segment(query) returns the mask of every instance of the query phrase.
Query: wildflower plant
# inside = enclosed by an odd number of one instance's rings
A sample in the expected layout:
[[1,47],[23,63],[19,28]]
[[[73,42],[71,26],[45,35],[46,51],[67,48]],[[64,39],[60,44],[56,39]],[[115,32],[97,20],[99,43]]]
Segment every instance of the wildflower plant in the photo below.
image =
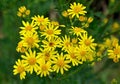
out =
[[[34,72],[41,77],[50,75],[56,72],[57,73],[63,74],[71,68],[75,66],[77,66],[81,65],[86,62],[90,62],[94,61],[95,56],[96,52],[95,50],[96,50],[97,43],[94,42],[94,38],[91,36],[89,36],[89,33],[84,29],[86,28],[85,25],[87,23],[91,23],[93,19],[92,17],[88,18],[88,20],[86,15],[84,15],[88,12],[85,9],[86,7],[79,3],[74,2],[73,4],[70,4],[70,8],[67,9],[67,11],[62,13],[63,17],[69,18],[71,22],[71,26],[68,26],[71,28],[67,28],[67,25],[65,24],[60,25],[59,22],[55,21],[51,21],[48,17],[44,17],[44,15],[36,15],[32,17],[31,18],[31,22],[22,20],[23,27],[20,27],[20,33],[19,31],[21,41],[19,43],[18,41],[17,52],[21,53],[21,59],[18,60],[14,66],[14,75],[18,74],[19,72],[20,76],[20,79],[24,79],[27,73],[33,74],[32,73]],[[19,10],[23,12],[27,10],[26,9],[25,7],[20,7]],[[80,26],[76,25],[75,26],[75,21],[73,22],[74,19],[80,23],[81,24]],[[63,34],[63,29],[65,29],[66,31],[70,31],[66,34]],[[89,26],[88,24],[87,28]],[[64,14],[66,13],[67,15]]]
[[[99,58],[103,58],[101,56],[107,48],[107,52],[108,58],[113,59],[114,62],[118,62],[120,57],[120,46],[118,42],[118,39],[114,37],[111,37],[111,39],[106,39],[104,40],[106,41],[101,44],[95,42],[94,36],[92,36],[89,32],[89,27],[94,19],[93,17],[89,16],[87,16],[86,6],[80,3],[78,3],[74,2],[70,4],[69,8],[61,12],[62,18],[64,18],[64,20],[69,20],[69,25],[65,24],[62,23],[62,24],[57,21],[55,21],[48,18],[50,17],[46,17],[43,15],[35,15],[31,17],[29,21],[22,20],[22,25],[20,28],[20,33],[19,31],[20,36],[20,40],[16,48],[16,51],[20,53],[20,57],[16,63],[13,67],[14,68],[13,73],[15,75],[19,74],[21,80],[24,79],[27,74],[31,74],[36,73],[34,74],[41,76],[39,77],[44,77],[48,76],[50,77],[54,74],[58,74],[63,75],[68,71],[74,67],[83,66],[81,65],[86,64],[90,65],[98,60],[95,59]],[[18,9],[19,11],[17,15],[20,17],[24,17],[28,15],[29,15],[28,11],[25,6],[23,6]],[[115,22],[113,26],[118,27],[118,26]],[[111,41],[112,38],[112,43]]]

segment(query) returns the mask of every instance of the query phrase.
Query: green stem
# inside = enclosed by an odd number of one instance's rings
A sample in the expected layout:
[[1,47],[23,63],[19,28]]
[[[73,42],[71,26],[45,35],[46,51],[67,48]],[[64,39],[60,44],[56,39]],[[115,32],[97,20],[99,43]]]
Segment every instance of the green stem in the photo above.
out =
[[84,66],[82,65],[83,66],[79,66],[75,71],[68,73],[70,74],[63,75],[63,77],[57,79],[60,80],[68,78],[73,75],[79,72],[83,69]]
[[117,33],[120,32],[120,30],[117,31],[113,32],[112,32],[108,34],[103,36],[102,38],[104,38]]

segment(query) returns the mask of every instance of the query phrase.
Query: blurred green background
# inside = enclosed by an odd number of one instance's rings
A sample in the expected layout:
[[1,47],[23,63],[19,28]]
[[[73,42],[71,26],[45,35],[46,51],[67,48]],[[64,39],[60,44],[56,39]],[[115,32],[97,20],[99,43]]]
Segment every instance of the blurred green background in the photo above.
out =
[[[61,75],[62,79],[58,80],[54,80],[49,77],[45,77],[41,78],[35,74],[31,75],[27,75],[25,80],[21,80],[19,79],[19,75],[14,76],[12,70],[13,70],[13,66],[18,58],[20,58],[20,54],[16,52],[17,43],[20,41],[19,34],[19,27],[22,26],[22,22],[23,18],[19,18],[17,15],[18,8],[21,6],[26,6],[26,8],[30,9],[31,12],[30,17],[36,15],[43,15],[46,17],[50,17],[51,13],[56,15],[53,19],[54,19],[60,22],[60,24],[64,24],[65,23],[62,17],[61,12],[65,10],[69,7],[69,4],[75,1],[83,4],[87,7],[86,10],[88,11],[87,15],[90,16],[94,17],[94,21],[90,24],[90,33],[96,40],[96,42],[101,42],[102,39],[103,41],[103,37],[99,38],[98,37],[102,35],[104,36],[105,32],[109,31],[109,29],[116,20],[119,24],[120,22],[120,0],[0,0],[0,84],[67,84],[65,83],[74,84],[110,84],[112,80],[113,82],[117,80],[118,84],[120,84],[120,66],[119,62],[117,63],[113,63],[112,60],[108,60],[107,58],[103,58],[102,61],[96,62],[94,66],[92,67],[85,65],[80,70],[73,74],[68,77],[64,78],[63,76],[68,75],[66,74],[70,73],[77,68],[81,67],[82,66],[72,68],[69,72],[62,76]],[[108,17],[108,23],[104,25],[103,20]]]

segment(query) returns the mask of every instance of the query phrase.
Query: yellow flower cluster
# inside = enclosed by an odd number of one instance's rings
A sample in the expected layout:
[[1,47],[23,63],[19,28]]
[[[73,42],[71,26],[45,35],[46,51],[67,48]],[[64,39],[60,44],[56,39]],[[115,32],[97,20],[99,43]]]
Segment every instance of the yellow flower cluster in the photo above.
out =
[[105,52],[107,49],[108,58],[113,59],[114,62],[116,62],[114,63],[119,62],[120,54],[120,50],[119,39],[117,37],[113,36],[110,37],[112,38],[106,38],[105,40],[102,44],[98,44],[99,49],[97,53],[98,56],[102,56]]
[[[13,71],[14,75],[19,74],[20,74],[20,79],[24,79],[26,75],[26,71],[27,72],[31,74],[34,72],[41,77],[45,76],[50,75],[55,72],[58,73],[64,74],[64,72],[70,70],[68,69],[74,66],[79,66],[77,65],[82,64],[85,62],[89,62],[94,61],[94,59],[96,55],[96,45],[97,45],[94,41],[93,37],[91,35],[89,36],[87,31],[83,28],[85,28],[83,25],[79,26],[74,26],[74,24],[72,22],[70,28],[67,27],[67,25],[60,25],[59,22],[55,21],[50,21],[49,18],[45,17],[42,15],[37,15],[31,18],[33,20],[30,22],[26,21],[22,21],[23,27],[20,27],[20,33],[19,31],[21,41],[19,42],[17,47],[16,50],[21,53],[21,59],[18,59],[18,60],[14,66],[14,70]],[[81,23],[83,23],[79,21],[84,21],[84,20],[90,23],[92,22],[93,18],[89,17],[87,20],[87,17],[85,15],[86,11],[83,10],[86,8],[86,7],[79,3],[77,5],[75,2],[69,7],[72,9],[68,9],[68,15],[73,16],[71,17],[77,16],[77,20]],[[63,30],[64,31],[71,31],[63,34]],[[83,15],[81,16],[78,15]]]
[[25,17],[29,15],[30,14],[30,10],[26,9],[26,7],[24,6],[22,6],[18,9],[17,16],[25,18],[23,17]]
[[75,1],[74,3],[70,5],[70,9],[68,9],[62,12],[62,15],[65,17],[69,17],[71,19],[75,18],[79,19],[79,20],[81,23],[82,27],[87,28],[89,27],[89,25],[93,20],[93,18],[91,17],[88,18],[84,15],[88,12],[84,10],[86,7],[79,3],[77,5]]

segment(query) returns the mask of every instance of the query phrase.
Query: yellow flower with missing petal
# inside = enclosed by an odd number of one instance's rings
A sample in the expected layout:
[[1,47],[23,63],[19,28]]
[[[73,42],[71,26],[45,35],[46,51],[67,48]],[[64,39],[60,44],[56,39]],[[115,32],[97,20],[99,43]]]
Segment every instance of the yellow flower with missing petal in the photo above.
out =
[[20,80],[25,79],[26,74],[25,70],[26,72],[26,65],[25,65],[23,60],[17,59],[19,60],[15,63],[17,64],[13,66],[14,68],[13,73],[14,75],[19,74],[20,74],[20,79],[22,79]]

